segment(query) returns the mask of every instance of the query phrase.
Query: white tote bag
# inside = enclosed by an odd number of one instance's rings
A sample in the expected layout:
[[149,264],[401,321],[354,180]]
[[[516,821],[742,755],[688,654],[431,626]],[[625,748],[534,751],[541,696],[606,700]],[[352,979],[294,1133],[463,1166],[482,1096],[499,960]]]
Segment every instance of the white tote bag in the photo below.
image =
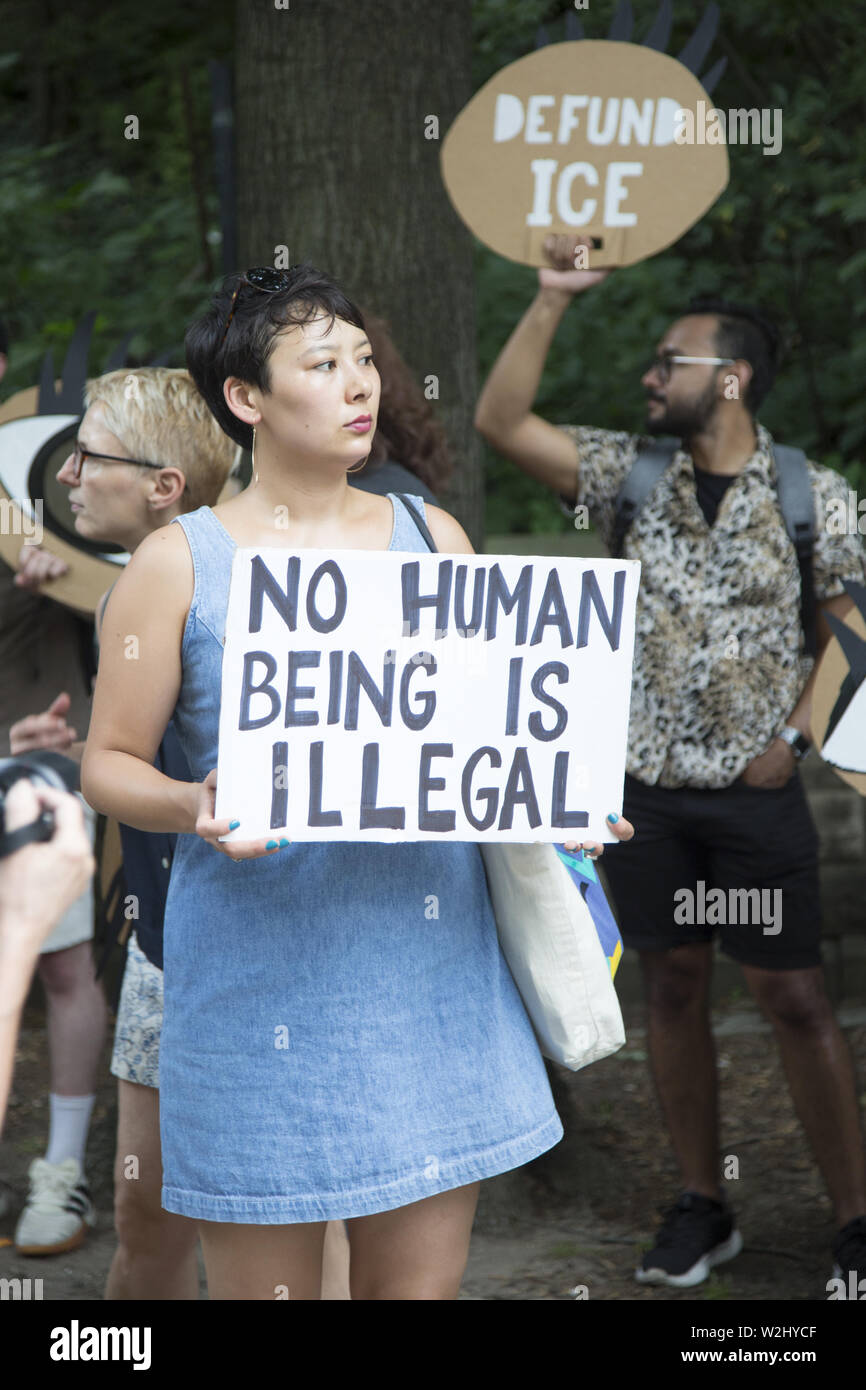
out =
[[502,950],[531,1021],[543,1056],[575,1071],[618,1050],[626,1042],[622,1017],[608,962],[587,905],[552,843],[482,843],[481,848]]

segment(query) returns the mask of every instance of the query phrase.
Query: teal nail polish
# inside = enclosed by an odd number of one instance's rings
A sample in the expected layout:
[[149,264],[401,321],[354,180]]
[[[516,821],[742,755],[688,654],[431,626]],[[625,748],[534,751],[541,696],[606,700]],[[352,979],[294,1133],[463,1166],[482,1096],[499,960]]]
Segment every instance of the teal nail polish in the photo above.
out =
[[235,821],[230,822],[229,831],[233,830],[239,827],[240,823],[238,820],[233,820]]
[[608,813],[607,819],[609,823],[614,824],[620,819],[617,813]]
[[267,841],[266,848],[268,850],[272,850],[278,848],[277,841],[273,840]]
[[279,845],[280,848],[288,846],[290,842],[286,838],[281,838]]

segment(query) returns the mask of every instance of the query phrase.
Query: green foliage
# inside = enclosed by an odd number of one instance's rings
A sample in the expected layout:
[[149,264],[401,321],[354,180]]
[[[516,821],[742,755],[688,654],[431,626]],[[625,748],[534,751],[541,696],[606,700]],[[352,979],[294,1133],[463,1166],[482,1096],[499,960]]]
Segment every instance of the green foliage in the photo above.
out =
[[[709,293],[763,305],[782,325],[789,346],[781,374],[761,413],[762,422],[781,440],[803,446],[813,458],[842,470],[855,488],[866,489],[866,417],[860,400],[866,365],[866,198],[861,181],[866,153],[863,95],[866,66],[862,45],[862,10],[856,0],[843,0],[817,15],[812,4],[754,0],[750,5],[722,6],[719,35],[703,67],[728,53],[728,69],[711,96],[719,109],[765,107],[782,109],[783,148],[777,156],[764,155],[760,146],[730,146],[731,179],[727,189],[702,221],[668,251],[640,265],[615,271],[604,283],[577,297],[561,326],[544,372],[535,409],[549,420],[639,430],[643,419],[640,373],[662,332],[694,294]],[[562,39],[563,3],[508,4],[506,0],[475,0],[475,87],[482,85],[499,67],[533,49],[537,25],[544,21],[551,41]],[[536,290],[535,271],[506,262],[477,244],[479,364],[483,379]],[[488,530],[495,533],[568,529],[556,500],[488,448]],[[606,38],[614,0],[596,0],[580,15],[587,38]],[[675,25],[669,52],[676,56],[701,11],[674,0]],[[635,40],[643,38],[655,15],[656,0],[635,0]]]
[[[233,0],[149,0],[148,6],[106,6],[99,0],[27,6],[0,0],[0,256],[5,278],[0,310],[8,320],[13,349],[4,391],[32,383],[47,345],[60,359],[76,322],[87,309],[97,308],[95,364],[132,330],[131,352],[144,360],[173,347],[180,362],[183,333],[220,267],[217,207],[210,160],[210,104],[207,60],[231,55]],[[783,322],[790,343],[787,364],[761,415],[770,430],[846,473],[854,487],[866,488],[866,418],[859,400],[866,369],[866,194],[861,183],[866,153],[861,5],[855,0],[841,0],[817,14],[808,0],[755,0],[722,8],[720,31],[704,67],[727,52],[729,67],[711,98],[719,108],[780,107],[783,113],[783,151],[775,158],[751,146],[731,147],[731,183],[709,214],[668,252],[615,274],[576,301],[560,327],[535,406],[548,419],[638,429],[643,419],[640,372],[665,327],[694,293],[709,292],[761,302]],[[532,49],[540,22],[557,42],[568,6],[561,0],[473,0],[473,87]],[[479,367],[484,377],[535,292],[536,273],[495,256],[476,247]],[[553,497],[487,450],[488,531],[543,531],[569,528]],[[615,0],[596,0],[579,15],[588,38],[606,38]],[[671,54],[682,49],[702,8],[675,0]],[[634,0],[636,40],[643,38],[655,15],[656,0]],[[139,116],[139,140],[124,139],[125,117]]]
[[[106,7],[97,0],[80,0],[72,6],[0,4],[0,110],[0,257],[5,279],[0,307],[11,334],[10,368],[3,389],[17,390],[35,381],[46,349],[53,348],[57,370],[75,325],[89,309],[97,309],[92,369],[132,331],[131,355],[146,360],[169,349],[180,363],[184,331],[219,267],[218,211],[210,167],[210,99],[207,61],[230,53],[232,0],[189,0],[181,7],[169,0],[153,0],[146,6]],[[139,118],[139,139],[124,137],[127,116]],[[200,217],[193,189],[196,177],[201,185],[204,215]]]

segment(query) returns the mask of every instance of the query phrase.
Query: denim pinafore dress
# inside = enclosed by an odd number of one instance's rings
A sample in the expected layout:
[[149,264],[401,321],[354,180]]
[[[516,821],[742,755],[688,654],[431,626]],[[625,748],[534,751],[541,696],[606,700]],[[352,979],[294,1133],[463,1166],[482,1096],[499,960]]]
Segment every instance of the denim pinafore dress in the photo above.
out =
[[[357,1217],[392,1209],[518,1167],[552,1147],[563,1135],[534,1033],[499,945],[479,847],[474,843],[298,843],[256,860],[233,862],[193,834],[180,834],[172,867],[165,916],[165,1012],[160,1055],[160,1101],[165,1209],[192,1218],[225,1222],[277,1224]],[[207,506],[176,518],[185,531],[194,563],[195,588],[182,643],[183,679],[173,720],[195,781],[217,766],[221,662],[234,541]],[[424,551],[424,543],[399,499],[389,493],[395,513],[390,551]]]

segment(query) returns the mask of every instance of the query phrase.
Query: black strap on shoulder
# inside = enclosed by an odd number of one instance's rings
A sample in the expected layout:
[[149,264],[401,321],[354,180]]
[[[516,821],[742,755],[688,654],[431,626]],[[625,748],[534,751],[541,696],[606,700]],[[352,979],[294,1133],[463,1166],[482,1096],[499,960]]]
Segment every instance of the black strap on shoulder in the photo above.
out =
[[[814,499],[804,451],[793,447],[773,444],[772,449],[776,467],[779,504],[788,534],[796,551],[801,580],[801,621],[806,655],[813,656],[817,653],[816,609],[812,565],[815,531]],[[672,460],[681,443],[677,440],[666,437],[644,443],[616,498],[611,554],[615,558],[620,558],[626,533],[658,481]]]
[[647,498],[681,446],[679,440],[669,437],[661,437],[644,443],[621,486],[616,499],[611,554],[613,558],[620,558],[625,536]]
[[431,552],[438,552],[438,548],[430,531],[420,514],[406,495],[401,493],[395,493],[406,509],[428,547]]
[[100,630],[101,626],[100,607],[103,618],[108,599],[118,580],[115,580],[97,604],[96,609],[94,613],[92,638],[93,642],[93,651],[96,663],[98,664],[100,647]]
[[790,446],[774,445],[772,449],[776,467],[779,504],[787,530],[795,549],[800,570],[801,588],[801,621],[806,655],[815,656],[817,651],[816,609],[812,565],[812,558],[815,536],[815,514],[813,493],[804,451]]

